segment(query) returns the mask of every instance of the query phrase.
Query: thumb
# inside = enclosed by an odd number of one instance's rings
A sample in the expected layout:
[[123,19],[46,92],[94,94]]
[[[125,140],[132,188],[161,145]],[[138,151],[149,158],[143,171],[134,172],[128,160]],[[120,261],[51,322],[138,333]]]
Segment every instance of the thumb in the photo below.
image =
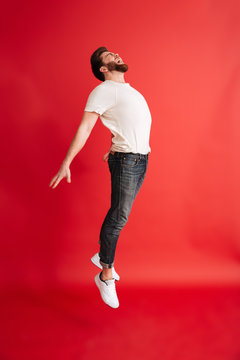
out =
[[70,183],[71,183],[71,177],[70,170],[67,176],[67,182]]

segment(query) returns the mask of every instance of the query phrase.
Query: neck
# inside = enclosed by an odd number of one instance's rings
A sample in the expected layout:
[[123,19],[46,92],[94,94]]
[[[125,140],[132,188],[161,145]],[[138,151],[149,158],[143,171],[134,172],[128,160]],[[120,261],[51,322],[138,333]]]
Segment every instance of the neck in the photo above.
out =
[[125,83],[124,74],[124,73],[117,71],[112,71],[111,73],[109,72],[108,71],[106,75],[105,73],[105,80],[110,80],[118,82]]

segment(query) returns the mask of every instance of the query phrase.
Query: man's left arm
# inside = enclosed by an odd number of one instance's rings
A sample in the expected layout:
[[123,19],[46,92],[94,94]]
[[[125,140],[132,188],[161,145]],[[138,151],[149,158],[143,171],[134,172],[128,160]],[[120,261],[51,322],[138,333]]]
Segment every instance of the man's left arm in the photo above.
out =
[[[110,151],[110,149],[109,150],[103,157],[103,161],[105,161],[105,163],[108,159]],[[112,139],[114,135],[111,133],[111,139]],[[110,148],[111,148],[112,144],[112,141],[111,144]]]

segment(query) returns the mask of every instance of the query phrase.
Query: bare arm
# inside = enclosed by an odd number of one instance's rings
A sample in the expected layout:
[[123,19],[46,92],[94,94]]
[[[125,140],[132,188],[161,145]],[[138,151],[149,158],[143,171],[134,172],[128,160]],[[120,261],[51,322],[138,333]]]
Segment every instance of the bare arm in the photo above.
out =
[[92,130],[95,125],[99,115],[95,112],[90,112],[84,111],[82,119],[79,127],[78,128],[76,133],[71,143],[65,158],[63,162],[69,166],[74,158],[81,150],[85,144]]
[[50,187],[55,188],[64,177],[67,177],[67,182],[71,183],[71,175],[69,167],[71,163],[74,158],[81,150],[84,146],[92,130],[95,125],[99,115],[95,112],[90,112],[84,111],[82,119],[74,137],[73,138],[66,155],[58,172],[52,179],[49,185]]

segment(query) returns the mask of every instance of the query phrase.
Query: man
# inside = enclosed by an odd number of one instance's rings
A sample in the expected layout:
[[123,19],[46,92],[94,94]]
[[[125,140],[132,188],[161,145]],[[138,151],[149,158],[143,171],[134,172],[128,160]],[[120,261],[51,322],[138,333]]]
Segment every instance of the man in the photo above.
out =
[[105,218],[101,228],[99,241],[100,251],[91,258],[92,262],[102,270],[94,278],[104,302],[112,308],[120,307],[116,291],[115,281],[120,279],[114,268],[114,263],[116,247],[120,232],[127,222],[133,203],[144,180],[148,163],[148,155],[151,150],[149,142],[151,123],[151,115],[146,101],[142,95],[124,80],[124,74],[128,69],[128,65],[123,62],[119,55],[109,51],[106,47],[100,47],[91,55],[91,65],[93,73],[102,83],[94,88],[88,97],[81,123],[71,143],[68,151],[58,173],[52,179],[49,186],[55,188],[62,179],[66,176],[67,182],[71,183],[71,176],[69,167],[72,160],[83,147],[87,140],[99,116],[102,122],[112,132],[112,143],[108,152],[104,155],[103,160],[107,161],[111,175],[111,206]]

